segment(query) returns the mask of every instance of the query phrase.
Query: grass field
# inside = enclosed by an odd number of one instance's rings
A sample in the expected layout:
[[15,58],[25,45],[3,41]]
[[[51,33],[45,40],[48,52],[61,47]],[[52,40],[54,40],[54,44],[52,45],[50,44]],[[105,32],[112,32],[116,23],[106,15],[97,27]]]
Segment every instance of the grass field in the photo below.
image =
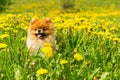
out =
[[[120,78],[120,5],[119,7],[120,1],[118,0],[81,0],[76,0],[75,10],[70,10],[64,11],[60,6],[60,0],[12,0],[12,4],[3,12],[0,15],[0,80],[119,80]],[[26,47],[26,42],[27,30],[29,23],[32,18],[40,18],[38,19],[49,17],[54,24],[55,29],[56,49],[53,56],[50,58],[44,58],[39,55],[34,55],[30,56],[27,48]]]

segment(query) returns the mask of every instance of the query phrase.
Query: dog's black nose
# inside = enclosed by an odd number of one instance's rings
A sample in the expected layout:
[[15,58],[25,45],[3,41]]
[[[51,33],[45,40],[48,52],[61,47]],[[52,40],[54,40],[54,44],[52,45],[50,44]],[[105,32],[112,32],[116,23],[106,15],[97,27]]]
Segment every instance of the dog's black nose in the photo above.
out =
[[40,33],[43,31],[39,30],[37,31]]

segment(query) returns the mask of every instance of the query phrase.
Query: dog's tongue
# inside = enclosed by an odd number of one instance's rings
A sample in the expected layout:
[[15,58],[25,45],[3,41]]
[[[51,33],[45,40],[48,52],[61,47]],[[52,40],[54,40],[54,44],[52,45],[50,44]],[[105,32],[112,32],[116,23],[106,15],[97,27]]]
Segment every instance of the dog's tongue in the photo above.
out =
[[40,34],[38,34],[37,37],[39,38],[43,35]]

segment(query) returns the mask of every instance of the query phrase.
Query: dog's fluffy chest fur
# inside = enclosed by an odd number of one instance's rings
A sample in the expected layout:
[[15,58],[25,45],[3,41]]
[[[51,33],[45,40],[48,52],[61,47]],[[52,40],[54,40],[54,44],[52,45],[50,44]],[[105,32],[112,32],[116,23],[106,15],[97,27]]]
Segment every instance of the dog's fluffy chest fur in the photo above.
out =
[[38,49],[43,47],[44,43],[51,43],[54,47],[54,36],[48,36],[47,38],[40,40],[42,39],[36,39],[38,40],[32,39],[33,38],[29,36],[28,38],[27,36],[27,46],[30,51],[30,53],[35,53]]

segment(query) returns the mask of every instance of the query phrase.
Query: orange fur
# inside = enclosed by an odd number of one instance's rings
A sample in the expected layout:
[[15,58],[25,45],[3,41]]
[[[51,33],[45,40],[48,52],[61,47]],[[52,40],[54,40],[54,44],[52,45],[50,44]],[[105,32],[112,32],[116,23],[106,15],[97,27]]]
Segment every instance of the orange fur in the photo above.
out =
[[32,21],[31,21],[28,29],[28,33],[27,40],[26,44],[31,54],[32,53],[36,53],[38,49],[43,47],[43,44],[47,42],[47,43],[51,43],[53,45],[53,49],[55,45],[54,35],[54,31],[53,24],[49,18],[45,18],[47,19],[42,19],[40,20],[36,19],[32,19]]

